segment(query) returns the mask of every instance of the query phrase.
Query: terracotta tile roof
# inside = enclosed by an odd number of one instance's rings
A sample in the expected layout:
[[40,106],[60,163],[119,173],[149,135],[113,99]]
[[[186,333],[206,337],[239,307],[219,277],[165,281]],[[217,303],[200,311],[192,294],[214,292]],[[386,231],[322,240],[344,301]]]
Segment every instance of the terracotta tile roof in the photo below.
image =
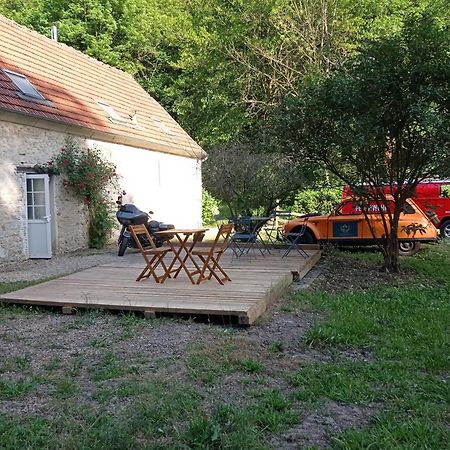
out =
[[[28,116],[34,118],[61,124],[68,126],[70,130],[79,130],[79,134],[97,137],[114,142],[128,143],[140,147],[164,152],[180,154],[191,157],[203,157],[204,152],[163,108],[128,74],[98,61],[64,44],[53,41],[0,15],[0,111]],[[16,87],[10,79],[1,69],[5,69],[25,75],[37,90],[52,103],[47,104],[21,98]],[[116,111],[124,122],[111,120],[108,113],[97,103],[104,101]],[[132,120],[132,116],[136,113],[137,125]]]

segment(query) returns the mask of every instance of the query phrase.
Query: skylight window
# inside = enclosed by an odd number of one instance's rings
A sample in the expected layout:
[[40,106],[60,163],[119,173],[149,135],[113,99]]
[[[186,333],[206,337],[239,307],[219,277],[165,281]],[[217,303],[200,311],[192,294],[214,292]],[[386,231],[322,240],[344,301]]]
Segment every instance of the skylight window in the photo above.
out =
[[109,120],[113,123],[134,128],[142,128],[138,121],[137,113],[131,114],[126,117],[124,117],[119,113],[111,106],[104,100],[101,99],[96,101],[97,103],[103,110],[107,115]]
[[121,116],[118,112],[105,101],[104,100],[100,100],[96,102],[108,115],[109,117],[112,121],[129,123],[128,122],[128,121]]
[[22,98],[28,98],[40,100],[46,100],[27,78],[26,76],[21,74],[4,69],[3,71],[19,90]]
[[157,124],[161,131],[163,131],[166,135],[170,135],[172,136],[176,134],[161,120],[159,118],[153,117],[153,121]]

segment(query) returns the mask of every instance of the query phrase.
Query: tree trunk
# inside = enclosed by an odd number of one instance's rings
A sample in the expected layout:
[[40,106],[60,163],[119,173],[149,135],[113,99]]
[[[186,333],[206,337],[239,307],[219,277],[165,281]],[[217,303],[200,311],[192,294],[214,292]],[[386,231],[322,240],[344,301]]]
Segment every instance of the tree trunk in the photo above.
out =
[[400,268],[399,265],[399,252],[397,230],[393,227],[388,237],[384,242],[384,247],[383,251],[384,257],[384,265],[383,267],[386,272],[393,273],[398,273]]

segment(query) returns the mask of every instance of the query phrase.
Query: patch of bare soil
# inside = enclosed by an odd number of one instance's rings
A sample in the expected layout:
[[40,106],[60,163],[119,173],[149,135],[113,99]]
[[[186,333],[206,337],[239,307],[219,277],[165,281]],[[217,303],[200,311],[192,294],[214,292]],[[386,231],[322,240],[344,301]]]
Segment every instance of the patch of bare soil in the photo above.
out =
[[310,412],[304,413],[300,423],[283,434],[275,436],[271,439],[271,443],[276,450],[289,450],[307,448],[329,448],[333,436],[350,428],[367,426],[380,408],[376,405],[363,406],[359,405],[346,405],[331,401],[327,401],[320,409]]
[[[390,285],[403,283],[414,276],[411,272],[402,272],[398,274],[393,274],[382,270],[382,260],[372,253],[370,249],[366,249],[368,256],[367,260],[340,255],[332,252],[328,254],[324,254],[318,266],[320,273],[312,287],[321,288],[329,292],[337,293],[346,291],[359,290],[365,290],[377,285],[383,284]],[[351,251],[348,255],[351,256]]]
[[310,328],[321,320],[321,316],[317,313],[309,311],[291,312],[281,312],[274,307],[258,325],[242,331],[241,335],[251,342],[256,350],[256,354],[261,354],[270,355],[278,361],[278,365],[288,367],[294,365],[298,367],[298,363],[305,363],[313,361],[330,361],[329,355],[300,344]]

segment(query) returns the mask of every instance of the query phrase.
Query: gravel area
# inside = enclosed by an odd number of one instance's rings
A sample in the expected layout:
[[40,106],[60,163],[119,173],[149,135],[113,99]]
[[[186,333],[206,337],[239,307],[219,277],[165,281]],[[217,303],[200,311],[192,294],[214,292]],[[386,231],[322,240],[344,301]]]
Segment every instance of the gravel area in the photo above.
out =
[[[50,259],[38,259],[12,263],[0,264],[0,282],[27,281],[37,280],[60,276],[103,264],[113,262],[119,259],[117,255],[117,247],[110,247],[102,250],[92,249],[87,249],[55,256]],[[132,250],[128,250],[123,258],[130,258],[136,251]]]
[[[118,249],[116,245],[103,249],[84,249],[69,253],[54,256],[50,259],[32,259],[25,261],[6,263],[0,263],[0,282],[28,281],[32,281],[61,276],[103,264],[110,263],[116,261],[131,260],[138,250],[134,249],[128,249],[123,257],[119,258],[117,254]],[[217,228],[211,228],[206,235],[205,241],[212,241],[217,233]]]

